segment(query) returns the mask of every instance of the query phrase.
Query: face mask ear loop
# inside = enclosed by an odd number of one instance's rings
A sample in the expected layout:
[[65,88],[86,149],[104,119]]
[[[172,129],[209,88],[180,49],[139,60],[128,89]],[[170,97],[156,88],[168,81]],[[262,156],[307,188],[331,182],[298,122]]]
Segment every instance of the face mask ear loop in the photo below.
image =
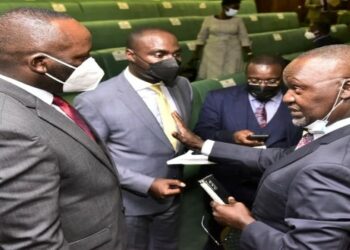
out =
[[51,59],[64,65],[70,68],[74,69],[78,68],[76,67],[71,65],[59,59],[45,53],[40,53],[43,55]]
[[341,94],[341,92],[344,86],[348,79],[344,79],[342,82],[341,86],[339,90],[335,101],[331,109],[328,113],[322,120],[327,121],[328,121],[328,119],[331,114],[337,107],[343,103],[343,100],[342,100],[338,103],[339,98]]

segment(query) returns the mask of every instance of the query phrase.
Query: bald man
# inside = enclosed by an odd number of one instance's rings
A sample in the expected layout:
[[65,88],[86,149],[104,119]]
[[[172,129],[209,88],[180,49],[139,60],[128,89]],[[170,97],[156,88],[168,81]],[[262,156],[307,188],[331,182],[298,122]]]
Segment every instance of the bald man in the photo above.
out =
[[47,10],[22,8],[7,12],[0,16],[0,165],[0,250],[33,249],[66,249],[85,250],[89,249],[110,250],[125,250],[125,231],[118,177],[113,164],[98,137],[80,117],[76,111],[56,95],[63,92],[82,91],[94,88],[103,76],[103,72],[89,55],[91,44],[90,34],[86,28],[70,17]]
[[242,230],[240,245],[240,249],[247,250],[313,249],[318,250],[329,249],[346,250],[350,249],[350,156],[349,152],[350,138],[350,66],[348,62],[350,55],[350,45],[331,45],[308,51],[295,59],[284,69],[283,78],[288,90],[282,99],[290,109],[293,124],[305,128],[305,133],[297,146],[287,149],[272,148],[266,149],[258,149],[220,142],[204,141],[186,129],[176,115],[180,132],[173,135],[190,147],[199,150],[218,161],[223,160],[227,163],[239,163],[246,168],[255,169],[263,173],[252,209],[248,210],[245,205],[231,197],[225,206],[212,201],[213,214],[217,221],[228,226]]
[[107,144],[120,174],[128,233],[128,250],[149,250],[177,250],[177,245],[179,222],[179,208],[180,194],[185,184],[180,181],[181,175],[181,166],[167,166],[166,161],[183,152],[183,147],[178,144],[170,134],[176,130],[175,124],[170,115],[172,111],[177,110],[186,122],[189,120],[191,105],[191,87],[187,79],[177,76],[180,59],[180,48],[176,38],[173,34],[163,30],[150,28],[134,31],[128,39],[126,54],[130,65],[119,75],[103,83],[95,90],[84,93],[75,99],[75,106],[92,125]]

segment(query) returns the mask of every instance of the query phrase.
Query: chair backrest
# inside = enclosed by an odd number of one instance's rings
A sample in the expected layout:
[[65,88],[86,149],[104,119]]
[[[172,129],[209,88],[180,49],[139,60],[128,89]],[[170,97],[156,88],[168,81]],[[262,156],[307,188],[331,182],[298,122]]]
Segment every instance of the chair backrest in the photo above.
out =
[[126,45],[126,39],[132,30],[147,27],[161,28],[170,31],[177,37],[179,41],[194,40],[199,32],[204,17],[195,16],[193,17],[159,18],[132,19],[123,21],[115,20],[96,21],[82,22],[90,31],[92,33],[93,45],[93,50],[96,50],[109,48],[122,47]]
[[116,19],[120,20],[129,19],[135,19],[144,18],[159,17],[158,7],[156,2],[146,1],[142,2],[142,1],[137,2],[127,1],[98,1],[80,1],[80,4],[84,13],[84,21],[105,20],[109,20]]
[[261,33],[251,34],[249,36],[252,42],[252,49],[253,53],[257,55],[262,54],[283,55],[298,52],[306,51],[312,48],[312,42],[304,37],[304,35],[306,28],[299,28],[295,29],[285,30],[280,31],[268,32]]
[[279,30],[292,29],[300,27],[299,24],[297,13],[293,12],[286,12],[284,13],[261,13],[249,14],[239,15],[243,20],[246,26],[248,33],[256,33],[274,31]]
[[205,100],[207,93],[212,90],[219,89],[232,86],[244,84],[246,83],[246,77],[244,72],[240,72],[217,79],[208,79],[192,82],[193,94],[193,101],[191,118],[189,127],[193,129],[198,119],[199,115],[202,105]]
[[160,16],[165,17],[191,16],[205,16],[217,14],[221,11],[221,5],[219,1],[186,1],[181,2],[181,1],[176,2],[166,1],[158,3],[158,7]]

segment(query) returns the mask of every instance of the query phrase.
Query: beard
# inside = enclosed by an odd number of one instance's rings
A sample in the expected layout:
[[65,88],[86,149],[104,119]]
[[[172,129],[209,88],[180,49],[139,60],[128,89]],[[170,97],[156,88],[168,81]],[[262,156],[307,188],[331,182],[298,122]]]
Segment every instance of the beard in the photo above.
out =
[[307,124],[307,119],[304,117],[300,118],[293,118],[292,121],[293,124],[298,127],[305,127]]

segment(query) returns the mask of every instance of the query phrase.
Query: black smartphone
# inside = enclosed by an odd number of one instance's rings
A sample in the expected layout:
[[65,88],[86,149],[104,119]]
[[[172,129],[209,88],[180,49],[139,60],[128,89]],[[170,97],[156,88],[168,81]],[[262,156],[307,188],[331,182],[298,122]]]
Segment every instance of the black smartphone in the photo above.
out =
[[251,140],[266,141],[268,139],[269,135],[265,134],[252,134],[247,137],[247,138]]

